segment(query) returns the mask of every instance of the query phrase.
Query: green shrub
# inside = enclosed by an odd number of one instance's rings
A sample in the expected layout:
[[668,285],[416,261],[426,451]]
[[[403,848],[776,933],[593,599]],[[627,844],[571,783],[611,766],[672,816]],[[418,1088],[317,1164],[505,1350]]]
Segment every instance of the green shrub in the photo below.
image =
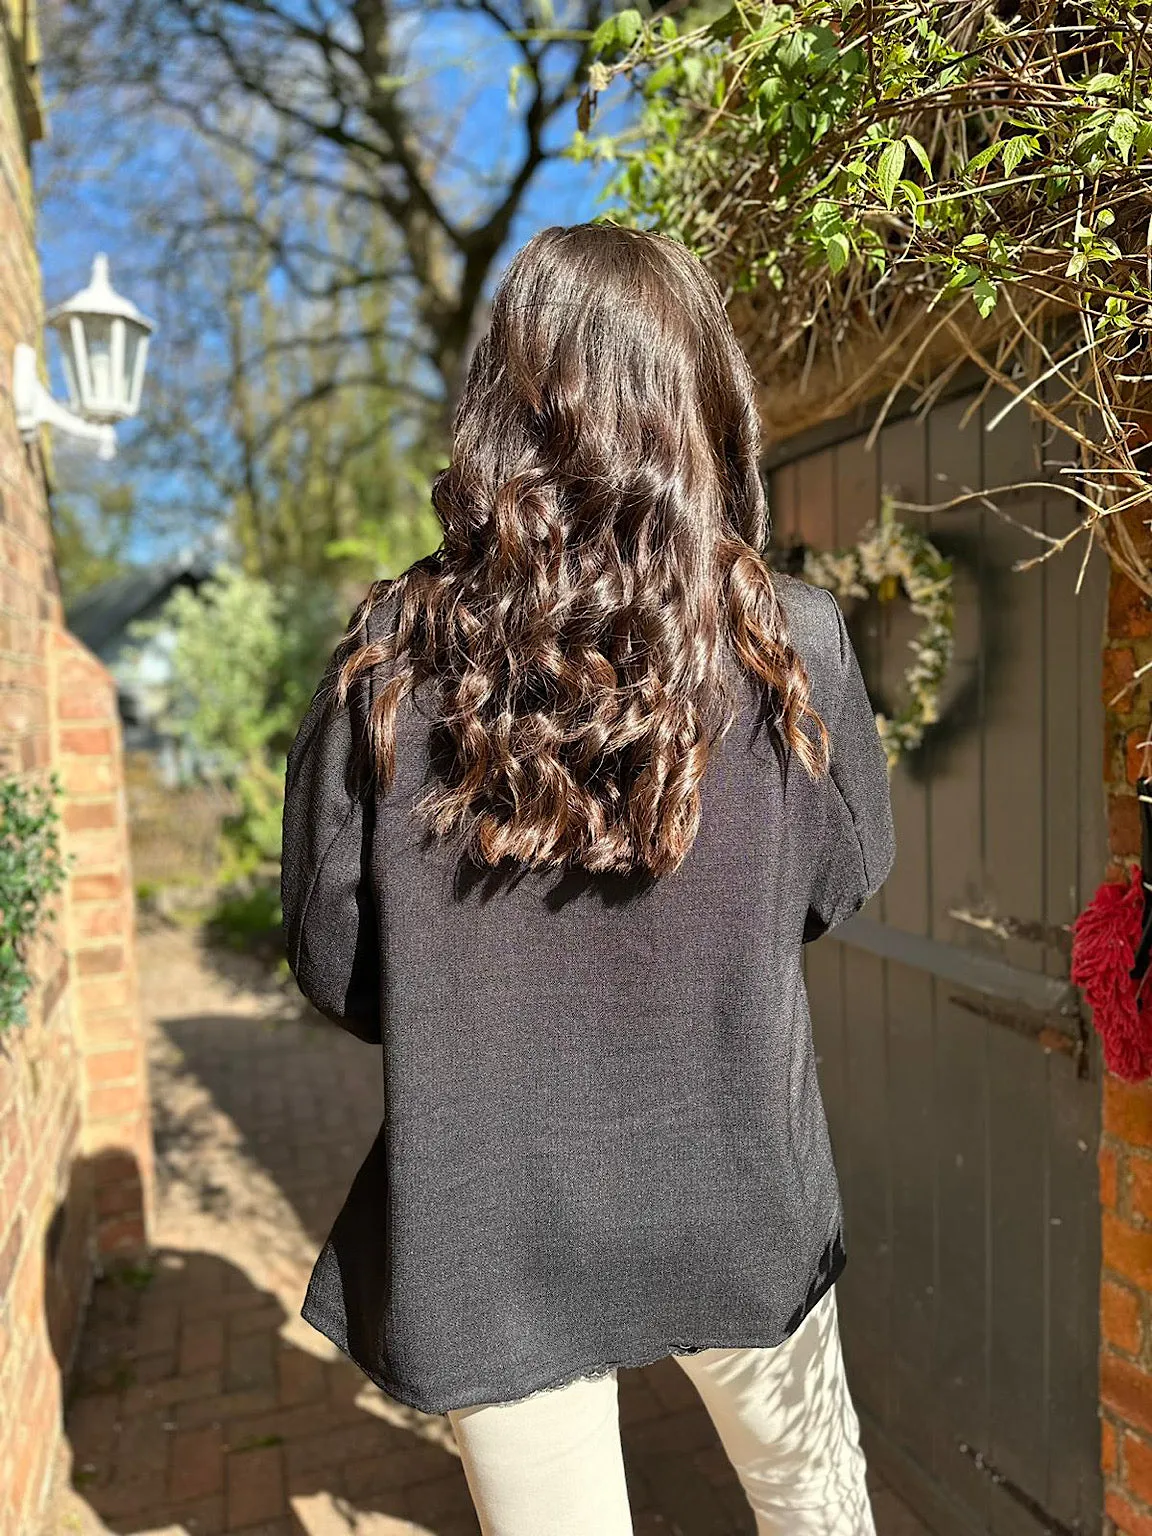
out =
[[26,1022],[25,999],[33,983],[28,966],[28,947],[47,914],[49,897],[61,888],[65,877],[65,863],[61,854],[58,833],[59,815],[55,802],[60,787],[54,777],[46,787],[13,777],[0,778],[0,1030]]
[[282,914],[278,881],[266,877],[235,884],[222,891],[208,919],[207,932],[210,940],[233,950],[274,958],[282,954]]

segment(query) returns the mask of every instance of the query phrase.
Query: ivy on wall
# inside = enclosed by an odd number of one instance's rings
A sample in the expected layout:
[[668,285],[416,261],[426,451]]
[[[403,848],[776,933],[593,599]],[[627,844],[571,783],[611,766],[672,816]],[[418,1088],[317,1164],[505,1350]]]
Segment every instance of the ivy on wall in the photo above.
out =
[[26,1021],[25,1000],[33,982],[29,969],[29,945],[46,916],[50,897],[62,887],[66,871],[59,840],[58,783],[54,777],[48,787],[13,777],[0,777],[0,1031]]

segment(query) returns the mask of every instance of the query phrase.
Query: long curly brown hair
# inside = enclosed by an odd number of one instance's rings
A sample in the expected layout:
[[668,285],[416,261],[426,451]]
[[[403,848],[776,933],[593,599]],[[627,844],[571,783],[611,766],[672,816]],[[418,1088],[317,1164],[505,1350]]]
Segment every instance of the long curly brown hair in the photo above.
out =
[[[393,581],[377,583],[352,619],[337,676],[337,700],[369,669],[381,668],[366,732],[369,763],[384,789],[393,782],[397,706],[421,681],[432,681],[447,763],[418,808],[434,835],[458,839],[473,862],[664,875],[678,867],[696,839],[709,752],[735,717],[731,671],[759,680],[781,744],[815,777],[828,768],[828,734],[811,706],[805,668],[788,642],[780,600],[762,554],[767,530],[753,381],[714,282],[686,247],[670,237],[604,223],[545,228],[515,255],[495,295],[489,330],[476,347],[454,419],[451,464],[436,477],[432,499],[444,530],[442,547]],[[383,601],[396,604],[385,635],[368,641],[368,614]]]

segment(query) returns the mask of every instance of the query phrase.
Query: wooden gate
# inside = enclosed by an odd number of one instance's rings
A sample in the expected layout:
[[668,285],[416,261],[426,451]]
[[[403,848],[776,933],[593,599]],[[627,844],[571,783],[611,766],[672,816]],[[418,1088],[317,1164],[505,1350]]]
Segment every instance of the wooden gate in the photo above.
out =
[[[1099,1198],[1096,1166],[1101,1062],[1068,980],[1068,925],[1105,870],[1100,663],[1107,578],[1103,555],[1095,552],[1077,597],[1078,553],[1017,574],[1012,563],[1040,551],[1038,542],[990,509],[971,504],[926,519],[929,534],[957,563],[957,651],[939,723],[923,748],[893,773],[898,859],[885,890],[842,930],[810,947],[807,964],[819,1070],[843,1189],[848,1265],[838,1288],[847,1364],[871,1459],[938,1533],[1017,1535],[1101,1530],[1098,1405]],[[909,501],[938,503],[965,491],[1054,475],[1067,444],[1042,443],[1024,408],[984,430],[1005,399],[967,394],[939,403],[926,420],[890,420],[868,452],[863,431],[833,428],[788,445],[769,465],[775,543],[831,548],[853,542],[887,490]],[[863,603],[847,616],[876,705],[897,699],[914,623],[904,604]],[[1058,535],[1073,525],[1068,498],[1040,491],[1000,504],[1018,522]]]

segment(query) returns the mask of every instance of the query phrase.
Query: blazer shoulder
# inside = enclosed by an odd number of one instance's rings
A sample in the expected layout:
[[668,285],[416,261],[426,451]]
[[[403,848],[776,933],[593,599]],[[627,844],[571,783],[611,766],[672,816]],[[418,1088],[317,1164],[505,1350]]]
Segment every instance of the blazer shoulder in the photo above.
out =
[[785,574],[772,572],[772,580],[784,608],[788,640],[810,672],[835,677],[842,673],[845,661],[846,633],[838,603],[830,591]]
[[396,631],[405,586],[414,573],[425,571],[436,572],[441,569],[443,557],[442,550],[438,549],[415,561],[403,572],[396,576],[379,580],[372,584],[358,610],[366,627],[367,638],[371,641],[386,639]]
[[366,594],[360,607],[365,638],[369,643],[384,639],[395,632],[400,604],[399,577],[376,581]]

